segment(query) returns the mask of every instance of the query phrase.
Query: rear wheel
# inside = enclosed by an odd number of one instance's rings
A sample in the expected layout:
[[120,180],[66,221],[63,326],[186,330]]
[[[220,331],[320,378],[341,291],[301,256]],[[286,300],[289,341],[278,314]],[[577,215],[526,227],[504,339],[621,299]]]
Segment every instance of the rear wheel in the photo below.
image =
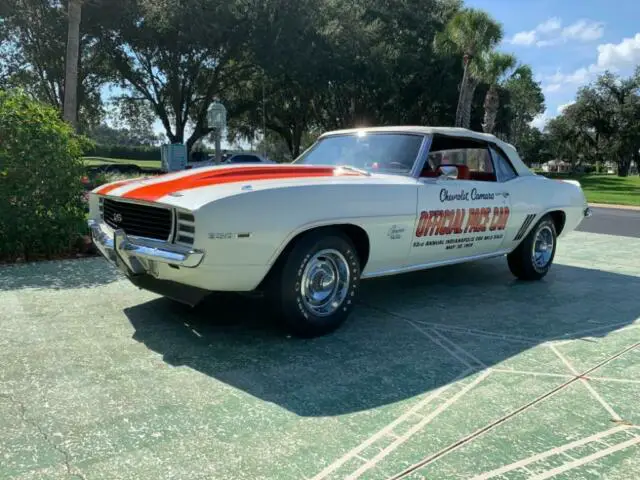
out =
[[557,236],[554,222],[550,216],[546,214],[538,223],[516,249],[507,256],[508,264],[511,272],[518,278],[522,280],[540,280],[547,274],[555,257]]
[[324,335],[335,330],[346,320],[354,306],[360,279],[360,262],[355,248],[349,238],[337,229],[322,229],[310,232],[299,239],[285,257],[279,261],[268,288],[267,294],[280,317],[292,333],[301,337],[314,337]]

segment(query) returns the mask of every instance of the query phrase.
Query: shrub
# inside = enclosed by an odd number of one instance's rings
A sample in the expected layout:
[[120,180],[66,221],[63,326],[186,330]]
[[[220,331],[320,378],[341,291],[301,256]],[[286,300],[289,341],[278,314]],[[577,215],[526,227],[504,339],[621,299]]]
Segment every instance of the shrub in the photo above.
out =
[[56,255],[69,252],[76,244],[79,236],[86,232],[85,219],[82,199],[83,185],[81,181],[84,172],[81,157],[83,140],[74,133],[71,127],[59,118],[59,113],[52,107],[36,102],[24,93],[0,91],[0,258],[24,257],[26,261],[31,257]]

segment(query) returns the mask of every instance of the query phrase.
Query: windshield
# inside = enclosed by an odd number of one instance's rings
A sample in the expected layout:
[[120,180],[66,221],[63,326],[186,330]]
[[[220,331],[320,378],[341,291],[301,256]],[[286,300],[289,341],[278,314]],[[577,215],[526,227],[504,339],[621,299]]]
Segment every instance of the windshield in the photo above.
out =
[[404,134],[374,133],[358,133],[343,135],[329,136],[320,140],[308,150],[295,160],[295,164],[324,165],[346,165],[373,172],[400,174],[407,174],[411,172],[418,155],[423,139],[422,135]]

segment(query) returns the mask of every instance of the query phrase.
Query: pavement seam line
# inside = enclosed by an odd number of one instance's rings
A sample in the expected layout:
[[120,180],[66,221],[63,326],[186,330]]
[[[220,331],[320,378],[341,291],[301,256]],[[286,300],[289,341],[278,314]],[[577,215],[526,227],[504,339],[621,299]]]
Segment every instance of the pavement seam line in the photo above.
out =
[[637,342],[597,364],[584,372],[580,375],[568,380],[560,385],[500,418],[462,438],[450,445],[429,456],[391,477],[387,480],[398,480],[407,476],[422,468],[436,460],[454,451],[487,432],[552,396],[579,380],[582,377],[598,369],[623,355],[628,352],[640,346],[640,342]]
[[399,446],[407,441],[416,433],[421,430],[462,397],[470,390],[481,382],[490,375],[491,371],[489,368],[471,382],[464,387],[452,397],[442,404],[436,409],[399,438],[393,442],[387,447],[381,451],[364,465],[359,468],[344,480],[354,480],[358,478],[364,473],[374,467],[376,464]]
[[567,339],[568,336],[573,336],[593,333],[618,327],[624,327],[613,331],[608,333],[618,333],[629,329],[640,328],[640,324],[626,322],[622,322],[602,325],[588,329],[573,332],[569,332],[559,335],[546,338],[537,338],[499,333],[461,327],[456,327],[439,323],[413,319],[404,315],[377,306],[372,304],[363,302],[362,304],[370,308],[403,320],[416,323],[436,329],[477,336],[503,339],[501,340],[530,344],[540,346],[545,346],[551,344],[560,345],[571,342],[576,341],[581,339]]
[[633,322],[630,326],[629,322],[619,322],[619,323],[603,325],[598,327],[566,333],[562,335],[550,338],[543,342],[543,344],[549,344],[553,342],[556,346],[577,340],[575,339],[567,339],[566,336],[581,336],[585,334],[599,332],[599,331],[608,330],[619,326],[624,327],[617,330],[613,330],[608,333],[615,333],[624,331],[628,329],[640,327]]
[[544,472],[533,477],[529,480],[543,480],[574,469],[582,466],[595,460],[602,458],[618,451],[622,450],[640,443],[640,437],[636,437],[615,445],[590,455],[576,460],[563,465]]
[[379,310],[405,320],[410,321],[441,330],[467,334],[469,335],[501,339],[507,341],[511,341],[521,343],[536,344],[545,340],[529,337],[519,336],[487,331],[461,327],[457,327],[445,324],[434,322],[429,322],[420,320],[416,320],[393,312],[384,310],[377,307],[373,307]]
[[460,374],[450,383],[437,389],[418,402],[393,421],[375,433],[357,446],[329,465],[318,474],[311,479],[314,480],[321,480],[341,467],[348,461],[353,458],[378,440],[388,435],[396,439],[401,438],[392,430],[397,426],[406,420],[412,415],[436,399],[439,395],[453,386],[457,382],[475,370],[467,369]]
[[640,384],[640,380],[635,380],[623,379],[606,377],[602,377],[586,376],[588,377],[583,377],[589,380],[601,381],[608,382],[614,382],[632,384]]
[[9,400],[19,412],[22,421],[36,430],[49,446],[51,447],[63,457],[63,462],[68,476],[76,477],[82,480],[86,480],[86,478],[80,470],[71,465],[70,454],[58,444],[52,441],[49,436],[38,423],[29,419],[27,415],[27,410],[23,403],[15,399],[12,395],[4,393],[0,393],[0,397]]
[[512,369],[506,368],[493,368],[494,372],[502,373],[517,374],[535,376],[539,376],[559,378],[564,378],[566,379],[575,377],[573,375],[565,374],[560,374],[544,372],[540,372],[519,370]]
[[477,367],[468,361],[463,357],[447,346],[443,342],[436,338],[430,333],[422,329],[416,325],[412,321],[405,320],[412,326],[421,333],[434,343],[439,346],[453,357],[459,361],[463,364],[468,368],[473,369],[477,369]]
[[566,451],[606,437],[618,432],[630,428],[626,426],[618,426],[610,429],[563,445],[559,447],[555,447],[545,451],[503,466],[498,468],[473,477],[471,480],[486,480],[491,478],[526,466],[536,462],[558,454],[564,454],[573,461],[578,460],[565,453]]
[[593,398],[599,402],[612,417],[613,419],[618,421],[622,419],[608,403],[604,400],[587,380],[582,376],[576,370],[568,360],[554,345],[550,345],[550,348],[554,353],[565,365],[571,372],[573,374],[579,377],[580,381],[585,387],[589,392]]
[[449,344],[454,348],[475,362],[479,366],[483,368],[490,368],[484,362],[454,341],[449,338],[445,335],[434,328],[432,332],[436,335],[443,341]]

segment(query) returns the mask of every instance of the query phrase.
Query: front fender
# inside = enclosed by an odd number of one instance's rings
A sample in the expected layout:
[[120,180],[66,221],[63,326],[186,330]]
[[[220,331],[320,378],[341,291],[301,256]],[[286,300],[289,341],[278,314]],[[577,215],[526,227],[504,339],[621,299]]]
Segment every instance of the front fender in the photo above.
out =
[[337,185],[294,186],[276,189],[250,191],[212,201],[194,212],[196,220],[196,247],[207,252],[206,261],[216,265],[271,265],[291,240],[299,234],[316,227],[340,224],[353,224],[362,228],[369,234],[373,236],[376,226],[395,221],[415,218],[415,186],[397,185],[379,185],[375,187],[363,185]]

